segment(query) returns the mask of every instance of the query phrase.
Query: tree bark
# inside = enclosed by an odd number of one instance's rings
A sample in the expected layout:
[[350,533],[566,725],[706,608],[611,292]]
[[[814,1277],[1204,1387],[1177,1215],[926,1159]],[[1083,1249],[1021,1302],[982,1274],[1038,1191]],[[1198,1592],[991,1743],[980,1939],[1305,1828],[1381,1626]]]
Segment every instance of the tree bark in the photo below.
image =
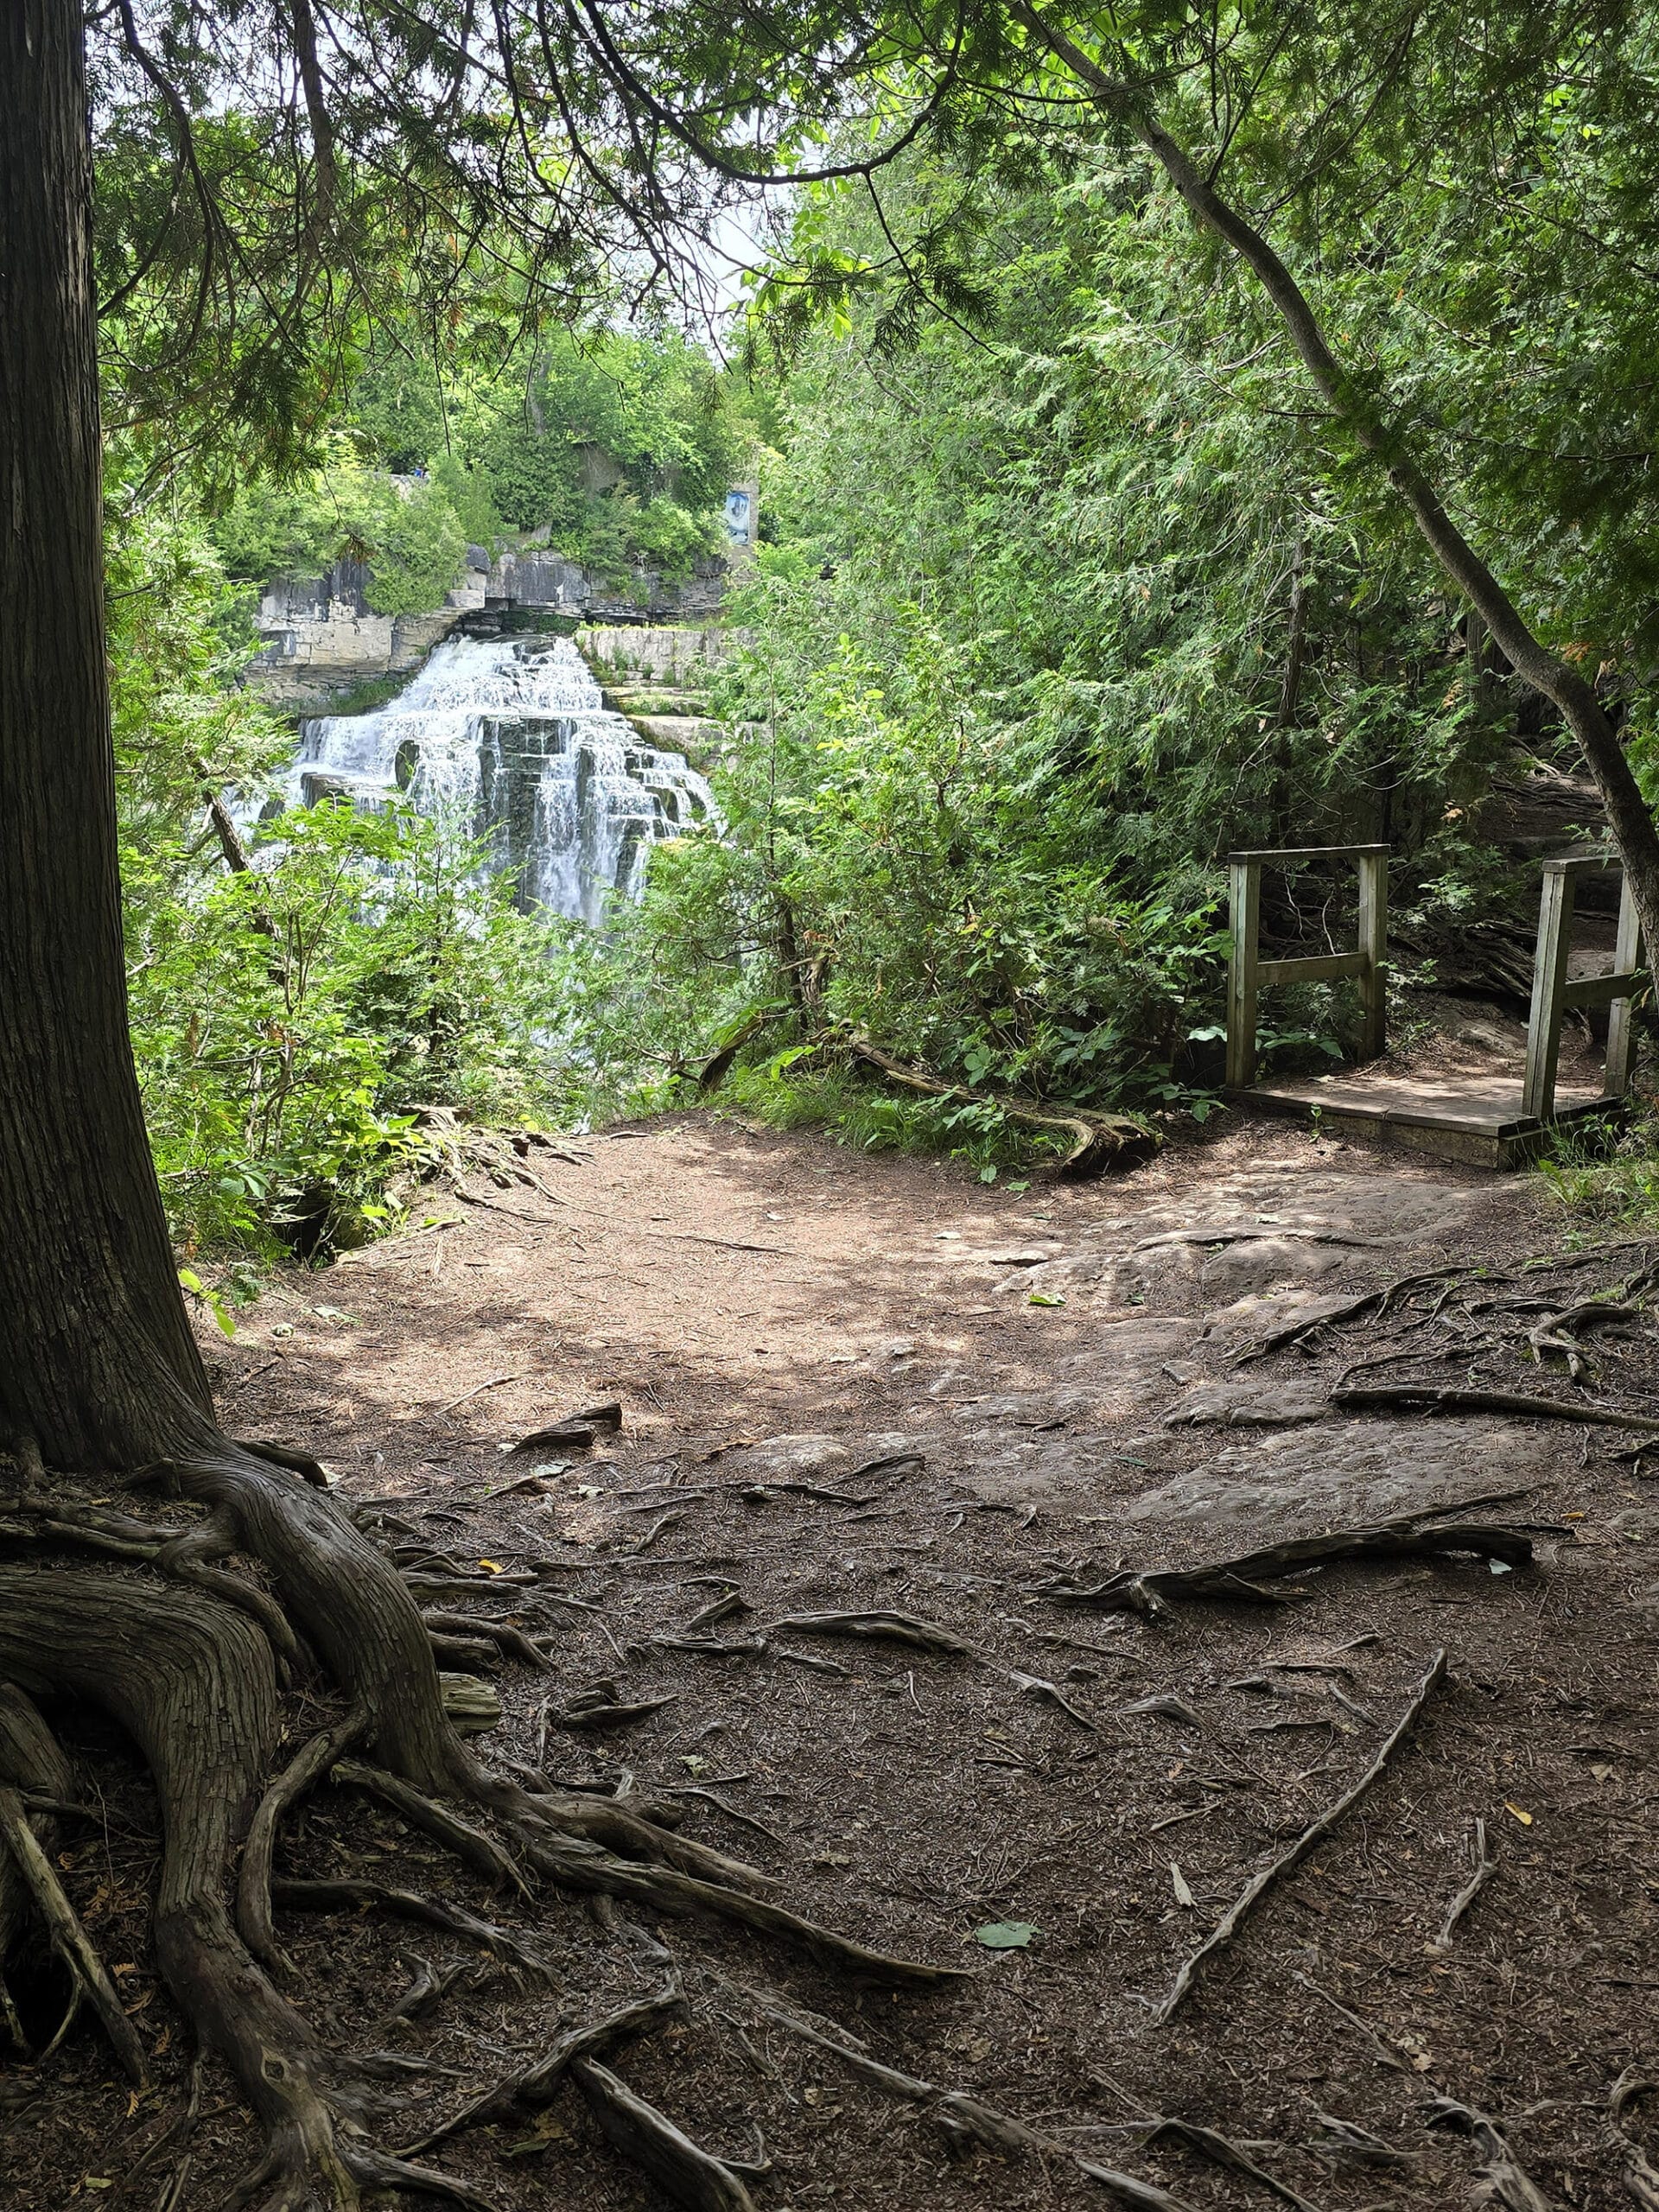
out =
[[100,439],[91,249],[91,182],[81,14],[72,0],[9,0],[0,33],[0,1446],[36,1450],[51,1465],[99,1469],[145,1463],[211,1432],[208,1389],[178,1287],[129,1042],[103,605]]
[[1103,112],[1139,138],[1158,161],[1195,219],[1229,246],[1251,269],[1285,326],[1319,392],[1361,447],[1379,461],[1440,566],[1477,613],[1516,673],[1560,707],[1603,798],[1612,836],[1624,863],[1647,945],[1659,948],[1659,830],[1592,683],[1541,645],[1491,570],[1451,519],[1430,480],[1411,458],[1402,430],[1384,421],[1333,353],[1306,296],[1269,243],[1215,190],[1185,150],[1162,128],[1140,93],[1112,76],[1027,0],[1013,0],[1012,15],[1088,89]]

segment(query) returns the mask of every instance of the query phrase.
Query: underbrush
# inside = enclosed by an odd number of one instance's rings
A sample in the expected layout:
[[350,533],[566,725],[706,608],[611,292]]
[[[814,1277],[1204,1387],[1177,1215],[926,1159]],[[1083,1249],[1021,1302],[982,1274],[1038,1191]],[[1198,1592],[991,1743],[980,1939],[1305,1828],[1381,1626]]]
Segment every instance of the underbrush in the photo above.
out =
[[966,1162],[987,1184],[1004,1179],[1004,1187],[1020,1191],[1033,1172],[1061,1158],[1068,1144],[1017,1128],[995,1103],[970,1104],[889,1094],[849,1068],[777,1067],[773,1062],[736,1066],[715,1098],[720,1110],[779,1129],[823,1129],[853,1150],[944,1155]]
[[1642,1233],[1659,1232],[1659,1096],[1642,1094],[1630,1123],[1611,1147],[1567,1129],[1556,1139],[1552,1157],[1539,1163],[1538,1174],[1567,1213],[1580,1226],[1586,1243],[1599,1241],[1586,1224],[1603,1224]]

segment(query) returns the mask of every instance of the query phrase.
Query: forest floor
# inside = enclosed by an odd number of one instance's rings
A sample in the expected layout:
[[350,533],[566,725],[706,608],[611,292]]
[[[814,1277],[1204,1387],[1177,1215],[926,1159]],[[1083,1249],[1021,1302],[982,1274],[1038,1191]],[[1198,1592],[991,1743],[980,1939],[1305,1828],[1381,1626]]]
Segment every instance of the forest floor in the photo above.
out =
[[[1659,1625],[1659,1495],[1629,1454],[1641,1432],[1517,1414],[1333,1405],[1341,1370],[1392,1352],[1362,1378],[1529,1393],[1659,1416],[1659,1345],[1650,1318],[1585,1337],[1582,1377],[1526,1347],[1541,1317],[1641,1270],[1646,1249],[1591,1246],[1531,1179],[1474,1175],[1248,1121],[1102,1184],[985,1187],[953,1163],[868,1155],[698,1115],[582,1139],[526,1185],[433,1205],[445,1224],[278,1281],[210,1362],[226,1429],[315,1452],[451,1611],[518,1624],[550,1659],[488,1669],[505,1708],[484,1756],[677,1804],[690,1832],[777,1876],[780,1902],[872,1945],[966,1971],[936,1991],[875,1993],[747,1932],[652,1917],[683,1978],[684,2017],[621,2051],[616,2070],[709,2150],[771,2170],[746,2183],[759,2208],[1309,2204],[1340,2212],[1462,2203],[1487,2169],[1506,2207],[1629,2204],[1608,2097],[1627,2068],[1659,2070],[1655,1631]],[[512,1928],[546,1974],[505,1967],[446,1931],[360,1912],[281,1916],[303,2000],[331,2042],[393,2055],[409,2143],[577,2024],[662,1986],[662,1953],[575,1897],[504,1898],[346,1788],[321,1793],[284,1827],[278,1872],[362,1878],[448,1899]],[[69,1881],[157,2059],[161,2090],[131,2104],[90,2030],[7,2092],[0,2201],[214,2207],[256,2152],[251,2124],[210,2072],[181,2194],[168,2198],[176,2152],[139,2164],[178,2113],[184,2041],[140,1946],[153,1855],[137,1773],[103,1834],[65,1854]],[[503,2207],[640,2212],[674,2202],[613,2149],[570,2087],[539,2112],[460,2133],[428,2155]],[[1468,1502],[1533,1548],[1342,1560],[1147,1613],[1111,1609],[1114,1569],[1197,1566],[1306,1535]],[[1444,1649],[1447,1662],[1368,1793],[1261,1900],[1160,2024],[1175,1974],[1246,1886],[1376,1761]],[[918,2086],[968,2093],[1037,2131],[1042,2147],[978,2147]],[[587,1450],[506,1448],[539,1427],[613,1400],[622,1425]],[[1252,1349],[1390,1281],[1431,1281],[1261,1357]],[[914,1644],[798,1619],[893,1612],[950,1632]],[[1215,2163],[1216,2143],[1147,2132],[1154,2115],[1214,2129],[1258,2171]],[[1478,1822],[1495,1871],[1443,1941],[1449,1906],[1473,1874]],[[1489,2114],[1543,2197],[1528,2198],[1469,2111]],[[405,2005],[424,1961],[449,1983],[437,2001]],[[1659,2113],[1632,2104],[1624,2125],[1659,2149]],[[1135,2196],[1091,2164],[1168,2191]],[[858,2053],[912,2078],[882,2085]]]

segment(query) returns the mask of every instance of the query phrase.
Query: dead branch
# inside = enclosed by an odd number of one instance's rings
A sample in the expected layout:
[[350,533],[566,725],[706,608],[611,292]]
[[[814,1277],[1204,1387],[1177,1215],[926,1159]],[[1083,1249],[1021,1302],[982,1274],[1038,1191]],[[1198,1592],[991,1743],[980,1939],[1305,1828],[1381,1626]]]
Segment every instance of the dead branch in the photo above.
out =
[[1344,1795],[1310,1823],[1295,1840],[1254,1877],[1204,1943],[1182,1964],[1169,1993],[1153,2017],[1156,2024],[1166,2024],[1190,1992],[1201,1966],[1230,1943],[1242,1923],[1274,1881],[1302,1862],[1371,1788],[1411,1732],[1432,1695],[1446,1676],[1446,1656],[1444,1649],[1438,1650],[1401,1718],[1370,1765]]

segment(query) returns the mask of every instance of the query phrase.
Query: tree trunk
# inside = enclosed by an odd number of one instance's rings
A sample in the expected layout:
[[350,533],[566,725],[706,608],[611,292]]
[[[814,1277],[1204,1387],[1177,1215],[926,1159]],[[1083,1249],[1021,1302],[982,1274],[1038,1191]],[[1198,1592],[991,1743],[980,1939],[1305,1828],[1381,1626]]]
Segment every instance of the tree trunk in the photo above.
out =
[[91,175],[80,9],[69,0],[10,0],[0,36],[0,1445],[36,1451],[50,1464],[90,1469],[142,1464],[201,1438],[212,1426],[208,1390],[175,1276],[129,1042],[103,608],[100,440],[91,253]]
[[1111,76],[1027,0],[1014,0],[1012,13],[1088,90],[1103,111],[1140,139],[1159,162],[1196,220],[1222,240],[1250,267],[1283,321],[1316,388],[1357,442],[1380,462],[1444,571],[1470,603],[1517,674],[1560,707],[1603,798],[1611,830],[1627,872],[1647,946],[1659,948],[1659,830],[1592,683],[1540,643],[1497,580],[1452,522],[1429,479],[1410,457],[1408,441],[1396,427],[1383,422],[1330,348],[1310,303],[1274,248],[1211,185],[1202,170],[1160,125],[1138,93]]

